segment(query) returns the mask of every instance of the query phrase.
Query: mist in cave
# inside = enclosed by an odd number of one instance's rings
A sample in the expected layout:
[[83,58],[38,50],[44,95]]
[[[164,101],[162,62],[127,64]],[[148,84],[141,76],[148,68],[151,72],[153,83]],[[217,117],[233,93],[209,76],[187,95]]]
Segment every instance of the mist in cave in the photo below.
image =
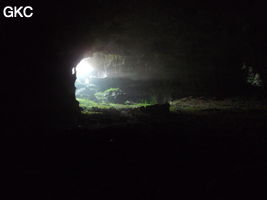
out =
[[[247,0],[225,1],[200,1],[196,0],[176,1],[149,0],[143,1],[101,0],[83,1],[23,2],[33,8],[33,16],[28,18],[5,18],[0,15],[1,87],[1,121],[0,132],[3,137],[2,175],[4,199],[126,199],[195,199],[199,198],[212,199],[263,199],[266,195],[266,126],[267,96],[266,89],[267,71],[266,6],[264,2]],[[7,6],[5,2],[0,2],[1,8]]]

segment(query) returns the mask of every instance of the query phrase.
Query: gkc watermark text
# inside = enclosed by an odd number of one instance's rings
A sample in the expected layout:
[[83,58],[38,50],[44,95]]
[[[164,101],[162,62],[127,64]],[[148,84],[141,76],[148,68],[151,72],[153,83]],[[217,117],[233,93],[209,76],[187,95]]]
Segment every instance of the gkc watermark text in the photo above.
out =
[[33,16],[33,8],[30,6],[6,6],[5,8],[4,6],[3,13],[4,17],[9,18],[19,18],[17,17],[21,18],[26,17],[24,18],[29,18]]

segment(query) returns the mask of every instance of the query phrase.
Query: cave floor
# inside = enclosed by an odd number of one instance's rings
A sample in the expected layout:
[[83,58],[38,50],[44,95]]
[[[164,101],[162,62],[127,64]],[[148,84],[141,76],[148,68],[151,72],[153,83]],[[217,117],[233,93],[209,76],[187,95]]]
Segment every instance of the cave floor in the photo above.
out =
[[6,154],[5,162],[6,168],[5,175],[6,185],[11,196],[26,196],[33,199],[183,199],[203,198],[208,199],[237,199],[246,198],[261,199],[266,196],[267,174],[267,133],[266,113],[264,109],[225,109],[211,108],[192,111],[192,109],[183,110],[178,107],[170,113],[160,114],[145,114],[141,113],[134,115],[119,112],[103,113],[92,113],[83,116],[77,127],[60,133],[34,137],[22,137],[18,140],[13,138],[4,145]]
[[91,106],[82,103],[82,116],[79,122],[78,128],[82,130],[95,130],[109,128],[137,128],[152,129],[157,128],[171,131],[184,130],[191,132],[198,130],[203,130],[201,134],[208,135],[213,135],[217,133],[220,135],[232,135],[255,134],[253,128],[265,130],[265,120],[267,117],[267,102],[259,100],[229,99],[219,100],[200,98],[193,98],[189,97],[172,101],[170,103],[170,112],[146,112],[140,111],[140,107],[152,106],[149,104],[139,104],[131,105],[111,104],[107,106],[102,106],[97,107],[97,105]]

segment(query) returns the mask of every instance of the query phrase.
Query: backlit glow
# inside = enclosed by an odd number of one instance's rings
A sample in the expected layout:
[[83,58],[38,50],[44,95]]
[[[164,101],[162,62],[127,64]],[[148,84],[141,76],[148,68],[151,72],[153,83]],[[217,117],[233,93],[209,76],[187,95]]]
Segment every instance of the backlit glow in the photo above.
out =
[[82,59],[78,65],[76,67],[76,73],[78,78],[81,77],[90,77],[92,72],[94,71],[94,70],[90,62],[89,58],[84,58],[86,59]]
[[93,98],[94,94],[101,90],[101,84],[106,84],[103,82],[97,80],[107,78],[109,75],[107,69],[107,67],[104,62],[106,60],[97,59],[93,56],[94,57],[88,57],[81,60],[71,71],[74,79],[75,79],[75,86],[76,90],[75,92],[76,98]]

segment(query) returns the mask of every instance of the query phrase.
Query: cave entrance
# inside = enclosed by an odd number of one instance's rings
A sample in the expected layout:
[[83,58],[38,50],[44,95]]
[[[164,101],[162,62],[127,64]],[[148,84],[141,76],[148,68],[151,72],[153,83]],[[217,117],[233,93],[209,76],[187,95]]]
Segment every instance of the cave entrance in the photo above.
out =
[[76,78],[75,85],[76,89],[75,94],[76,98],[80,104],[80,107],[84,107],[85,104],[94,106],[98,106],[114,104],[123,104],[127,103],[129,99],[127,94],[129,85],[129,78],[126,78],[125,72],[122,70],[126,68],[125,63],[125,57],[117,54],[106,53],[100,52],[94,52],[91,57],[85,57],[72,69],[72,73],[76,74]]
[[154,101],[153,97],[150,95],[149,86],[149,82],[134,78],[137,77],[138,69],[133,68],[135,64],[130,61],[134,58],[115,54],[96,52],[91,55],[93,56],[83,58],[72,70],[72,72],[76,77],[75,85],[76,89],[75,93],[76,99],[79,103],[81,108],[85,108],[85,110],[92,110],[91,108],[99,107],[104,108],[116,107],[125,108],[128,106],[145,105]]
[[98,100],[95,95],[101,88],[98,88],[101,86],[99,82],[99,80],[104,79],[108,76],[107,75],[106,71],[100,68],[96,61],[94,57],[86,57],[81,60],[77,65],[77,66],[72,69],[72,74],[76,74],[76,78],[75,85],[76,89],[75,94],[77,100],[86,99],[94,101]]

